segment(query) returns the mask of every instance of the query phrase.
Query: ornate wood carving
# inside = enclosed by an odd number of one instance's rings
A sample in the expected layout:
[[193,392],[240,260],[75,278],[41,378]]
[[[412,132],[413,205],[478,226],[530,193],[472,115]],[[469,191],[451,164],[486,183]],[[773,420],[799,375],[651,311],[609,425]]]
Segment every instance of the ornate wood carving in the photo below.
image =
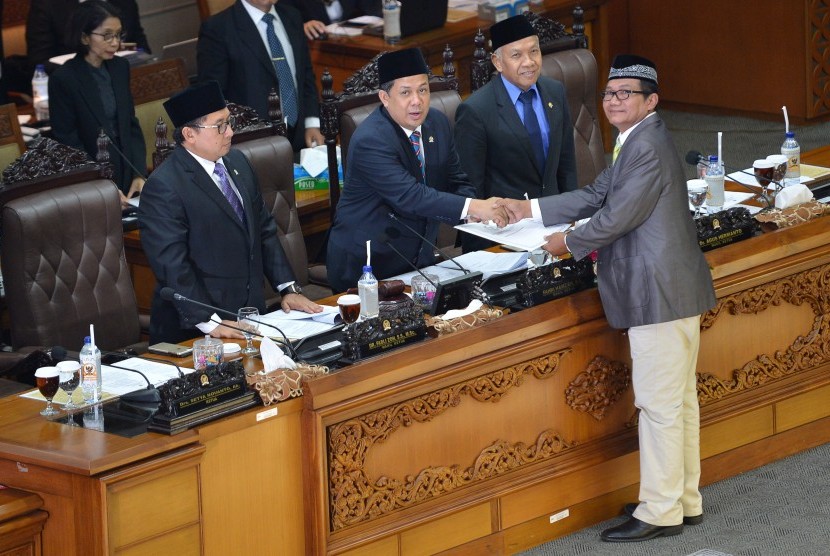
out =
[[699,373],[697,384],[699,402],[701,406],[723,398],[729,395],[761,386],[774,380],[830,362],[830,354],[825,347],[830,344],[830,265],[823,265],[753,288],[731,295],[720,300],[717,306],[702,316],[701,330],[708,330],[722,314],[756,314],[785,302],[797,306],[808,305],[814,314],[813,326],[805,335],[797,337],[787,349],[771,354],[762,354],[733,371],[732,380],[722,380],[709,373]]
[[809,81],[807,117],[811,118],[830,113],[830,58],[827,53],[830,49],[830,0],[814,0],[807,3],[808,36],[809,40]]
[[6,185],[43,178],[76,170],[82,170],[96,169],[97,165],[90,159],[85,151],[75,149],[48,138],[43,138],[30,146],[28,150],[20,157],[9,165],[3,172],[3,181]]
[[468,396],[478,402],[497,402],[513,388],[519,386],[528,375],[543,379],[554,375],[563,356],[571,351],[567,348],[545,356],[527,361],[390,406],[328,427],[329,459],[330,527],[334,531],[408,507],[457,489],[551,457],[576,445],[550,430],[543,431],[532,446],[498,440],[483,449],[471,467],[448,466],[428,467],[402,481],[382,476],[373,481],[365,475],[364,466],[367,454],[374,444],[385,441],[402,426],[428,422],[449,409],[460,404],[463,396]]
[[586,369],[573,380],[565,391],[566,402],[569,407],[576,411],[587,413],[597,420],[602,420],[610,407],[616,403],[631,384],[631,369],[625,364],[619,361],[612,361],[602,356],[597,356],[589,364]]

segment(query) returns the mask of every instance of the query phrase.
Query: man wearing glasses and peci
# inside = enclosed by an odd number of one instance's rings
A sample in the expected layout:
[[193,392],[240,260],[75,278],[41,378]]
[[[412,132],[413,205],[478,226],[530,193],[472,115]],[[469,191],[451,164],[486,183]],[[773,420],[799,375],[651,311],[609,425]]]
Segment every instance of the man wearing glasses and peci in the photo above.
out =
[[[163,104],[175,127],[174,136],[178,146],[149,178],[143,190],[139,212],[142,245],[157,280],[151,311],[150,342],[179,342],[203,333],[218,337],[243,338],[239,331],[217,324],[220,317],[186,304],[160,299],[161,288],[169,287],[188,298],[233,312],[247,305],[265,311],[263,275],[281,295],[282,309],[318,312],[323,309],[303,296],[278,238],[276,223],[264,205],[254,172],[244,155],[230,148],[233,122],[218,82],[209,81],[192,86]],[[235,321],[227,321],[232,326],[237,326]]]

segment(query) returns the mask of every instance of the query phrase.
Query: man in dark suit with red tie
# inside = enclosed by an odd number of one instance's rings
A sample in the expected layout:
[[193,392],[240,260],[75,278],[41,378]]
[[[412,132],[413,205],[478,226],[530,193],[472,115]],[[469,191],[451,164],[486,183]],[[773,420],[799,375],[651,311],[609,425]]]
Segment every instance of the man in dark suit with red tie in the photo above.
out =
[[210,80],[191,87],[168,100],[164,106],[176,128],[174,136],[179,145],[147,181],[142,192],[139,214],[142,245],[157,280],[151,311],[150,342],[177,342],[198,336],[199,332],[217,337],[241,337],[239,331],[217,324],[219,317],[185,303],[161,300],[160,289],[169,287],[188,298],[233,312],[246,305],[265,310],[263,275],[282,296],[282,309],[319,312],[321,308],[303,296],[279,241],[275,221],[264,205],[253,170],[245,157],[238,151],[230,149],[233,133],[230,115],[218,84]]
[[200,30],[197,53],[198,81],[215,80],[219,82],[225,97],[229,101],[254,108],[263,119],[268,117],[267,97],[273,87],[280,95],[283,113],[288,129],[288,137],[296,151],[314,144],[323,145],[324,139],[319,128],[319,98],[307,42],[303,33],[302,20],[298,11],[291,7],[278,4],[276,0],[237,0],[233,5],[204,21]]

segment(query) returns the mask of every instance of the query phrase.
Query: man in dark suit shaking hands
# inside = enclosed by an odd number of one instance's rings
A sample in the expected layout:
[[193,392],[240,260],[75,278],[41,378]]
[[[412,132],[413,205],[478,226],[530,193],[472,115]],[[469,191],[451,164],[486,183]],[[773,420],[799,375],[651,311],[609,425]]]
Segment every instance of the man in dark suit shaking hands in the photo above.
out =
[[[460,105],[456,112],[455,139],[462,167],[476,188],[478,199],[494,196],[519,199],[526,195],[532,198],[548,196],[577,189],[577,181],[573,128],[563,85],[558,81],[541,76],[542,58],[538,37],[525,15],[518,15],[494,24],[490,29],[493,53],[491,59],[499,74]],[[464,234],[462,238],[464,250],[469,251],[485,248],[493,244],[473,235]]]
[[200,30],[197,51],[198,81],[218,80],[226,100],[254,108],[261,117],[268,119],[267,96],[274,87],[280,95],[283,113],[288,129],[288,137],[296,151],[313,144],[322,145],[324,140],[319,128],[319,99],[309,51],[300,14],[293,7],[279,5],[276,0],[237,0],[233,5],[204,21]]
[[230,115],[218,84],[210,81],[191,87],[169,99],[164,106],[176,128],[174,136],[179,145],[147,181],[143,190],[139,211],[142,245],[157,280],[151,311],[150,342],[180,342],[203,333],[218,337],[242,337],[238,331],[216,324],[219,318],[208,311],[180,303],[161,299],[160,290],[167,286],[191,299],[235,312],[241,307],[252,306],[264,311],[263,275],[280,292],[282,309],[318,312],[322,309],[302,295],[278,238],[276,224],[264,204],[251,166],[240,152],[230,149],[233,133]]
[[635,405],[639,410],[640,502],[626,505],[629,520],[602,532],[601,539],[610,542],[630,542],[680,534],[685,525],[696,525],[704,519],[700,488],[699,410],[696,385],[696,368],[700,336],[700,315],[716,305],[710,269],[698,245],[696,229],[689,211],[684,171],[671,137],[657,111],[657,71],[654,63],[640,56],[620,55],[614,59],[602,101],[608,121],[619,130],[611,167],[603,171],[593,183],[575,191],[531,201],[508,201],[513,219],[533,216],[548,225],[591,217],[588,222],[569,233],[551,233],[544,248],[555,256],[570,252],[578,261],[598,249],[597,269],[598,287],[608,324],[617,329],[628,329]]

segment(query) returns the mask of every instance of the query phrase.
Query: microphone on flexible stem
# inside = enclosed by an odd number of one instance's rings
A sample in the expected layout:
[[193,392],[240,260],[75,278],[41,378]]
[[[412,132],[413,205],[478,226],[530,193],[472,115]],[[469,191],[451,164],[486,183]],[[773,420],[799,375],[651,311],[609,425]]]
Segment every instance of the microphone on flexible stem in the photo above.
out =
[[[166,301],[179,301],[190,304],[209,309],[217,313],[225,315],[237,320],[237,314],[233,312],[188,298],[176,292],[171,287],[163,287],[159,293],[160,297]],[[246,320],[274,329],[282,336],[284,343],[289,349],[293,358],[297,359],[297,355],[293,347],[287,337],[281,329],[274,325],[260,320],[246,318]],[[251,333],[239,328],[231,326],[224,323],[218,323],[224,326],[245,333]],[[217,321],[209,319],[213,322]]]
[[[708,162],[708,159],[698,151],[691,150],[686,153],[685,160],[687,164],[694,166],[701,162]],[[732,182],[735,183],[757,195],[764,199],[767,205],[767,208],[773,208],[773,204],[768,195],[765,187],[760,186],[761,190],[760,193],[755,189],[747,185],[737,181]],[[755,177],[755,174],[739,169],[728,166],[721,161],[724,167],[730,171],[734,171]],[[778,189],[782,188],[783,186],[780,182],[770,179],[769,182],[775,184]]]
[[[264,335],[251,332],[240,327],[227,324],[227,323],[210,318],[209,321],[239,332],[253,336],[253,337],[264,338]],[[299,358],[293,346],[283,333],[283,341],[279,343],[287,348],[295,361],[300,359]],[[267,323],[260,323],[259,321],[255,321],[246,317],[246,320],[251,320],[252,322],[256,322],[267,325]]]
[[123,162],[125,162],[134,172],[145,180],[148,179],[144,172],[140,171],[132,164],[128,158],[119,148],[116,144],[114,140],[109,136],[103,128],[100,128],[99,133],[107,137],[110,146],[112,146],[119,155]]
[[377,239],[388,247],[412,268],[433,286],[437,289],[438,285],[432,280],[420,269],[415,265],[396,248],[390,240],[400,237],[400,232],[396,228],[388,227],[385,234],[381,234]]
[[[455,258],[443,252],[442,249],[406,223],[397,217],[393,212],[389,212],[388,217],[389,219],[402,225],[411,232],[434,249],[445,259],[451,262],[460,269],[463,273],[468,274],[471,272],[455,260]],[[389,231],[394,230],[400,234],[399,230],[395,228],[386,228],[386,234],[394,238],[396,237]]]

